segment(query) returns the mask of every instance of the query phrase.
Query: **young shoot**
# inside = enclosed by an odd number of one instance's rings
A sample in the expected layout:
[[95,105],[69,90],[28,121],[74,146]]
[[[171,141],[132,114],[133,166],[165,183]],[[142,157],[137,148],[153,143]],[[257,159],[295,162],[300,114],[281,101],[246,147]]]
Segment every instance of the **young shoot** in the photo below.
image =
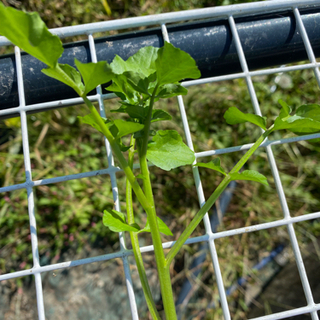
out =
[[[126,213],[113,210],[103,210],[103,224],[114,232],[129,232],[133,250],[148,308],[153,319],[161,319],[152,297],[141,254],[138,239],[139,234],[143,232],[151,232],[165,315],[167,320],[177,320],[170,276],[170,264],[185,242],[191,235],[204,216],[232,180],[248,180],[268,185],[267,178],[254,170],[240,171],[251,156],[269,135],[276,130],[288,130],[296,134],[307,134],[320,132],[320,106],[316,104],[300,106],[293,115],[290,107],[285,102],[280,101],[281,109],[279,115],[268,128],[266,118],[253,114],[243,113],[235,107],[226,110],[224,117],[229,125],[249,122],[261,128],[264,132],[229,172],[222,166],[219,157],[210,162],[194,164],[195,160],[194,152],[189,149],[177,131],[171,130],[154,131],[153,122],[172,120],[168,111],[155,108],[157,100],[186,94],[188,90],[179,83],[185,79],[196,79],[201,76],[193,58],[187,53],[167,42],[160,48],[150,47],[142,48],[125,61],[117,55],[112,62],[100,61],[96,63],[83,63],[75,59],[76,70],[73,66],[58,63],[64,49],[59,38],[50,33],[38,14],[21,12],[0,3],[0,34],[8,38],[11,42],[48,66],[41,72],[71,87],[82,98],[90,113],[83,117],[79,117],[84,124],[92,126],[108,139],[115,157],[126,176]],[[160,233],[172,236],[170,229],[157,215],[149,173],[148,162],[164,170],[170,170],[179,166],[192,165],[208,168],[216,171],[225,177],[177,240],[165,256]],[[119,109],[110,111],[127,115],[126,120],[114,120],[101,117],[86,95],[100,85],[119,96]],[[141,226],[136,222],[132,201],[133,192],[147,215],[147,225]],[[133,170],[134,154],[138,155],[140,170]]]

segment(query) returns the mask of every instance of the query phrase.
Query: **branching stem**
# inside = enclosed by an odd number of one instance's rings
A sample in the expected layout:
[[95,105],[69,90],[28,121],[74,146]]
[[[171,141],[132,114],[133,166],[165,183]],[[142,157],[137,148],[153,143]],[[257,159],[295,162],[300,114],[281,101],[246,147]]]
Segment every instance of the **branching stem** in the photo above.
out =
[[139,201],[142,206],[147,212],[151,209],[151,205],[148,201],[145,195],[135,177],[127,161],[124,157],[120,148],[118,144],[113,136],[96,109],[89,99],[83,95],[82,97],[84,101],[90,110],[95,120],[98,124],[101,130],[108,140],[115,155],[119,162],[121,167],[130,183]]
[[[156,308],[152,295],[144,266],[142,256],[140,249],[138,238],[138,234],[135,232],[130,232],[131,242],[139,275],[142,287],[149,310],[151,315],[154,320],[161,320],[160,316]],[[132,188],[130,183],[128,179],[126,181],[126,197],[127,215],[128,223],[131,224],[135,223],[134,216],[132,198]],[[133,146],[129,149],[128,158],[128,164],[131,170],[133,166],[134,150],[134,146],[135,142],[133,136],[131,138],[130,145]]]
[[145,124],[144,133],[141,145],[138,148],[140,166],[143,177],[143,185],[147,200],[151,205],[151,209],[147,211],[147,215],[150,227],[151,235],[154,247],[154,250],[158,273],[160,286],[166,319],[175,320],[177,319],[172,289],[169,266],[167,265],[162,245],[161,237],[158,225],[156,212],[154,204],[154,200],[150,177],[147,159],[147,147],[149,139],[153,105],[158,86],[156,86],[151,97],[149,107],[147,118]]
[[[166,257],[167,263],[170,265],[174,258],[186,241],[191,235],[195,229],[201,221],[208,210],[210,210],[213,205],[218,198],[227,187],[231,180],[230,176],[228,174],[221,182],[203,206],[194,217],[190,223],[178,239],[170,250]],[[272,131],[274,126],[272,126],[262,134],[259,138],[254,144],[243,156],[230,172],[230,174],[238,172],[248,160],[251,156],[263,142]]]

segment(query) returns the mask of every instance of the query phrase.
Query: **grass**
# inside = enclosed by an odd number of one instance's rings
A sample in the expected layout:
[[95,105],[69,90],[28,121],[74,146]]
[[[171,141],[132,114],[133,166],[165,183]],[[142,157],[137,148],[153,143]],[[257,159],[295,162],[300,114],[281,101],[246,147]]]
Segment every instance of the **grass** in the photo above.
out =
[[[99,176],[68,182],[36,187],[35,191],[37,207],[36,215],[39,237],[39,250],[42,265],[57,262],[66,250],[80,251],[85,245],[102,247],[112,251],[117,249],[118,239],[101,224],[102,211],[107,207],[112,208],[113,202],[109,176]],[[106,155],[103,138],[90,127],[80,123],[76,116],[87,112],[81,105],[58,110],[43,112],[28,116],[29,139],[31,148],[31,161],[34,179],[41,179],[107,168]],[[240,79],[222,83],[190,87],[188,95],[184,99],[196,152],[233,146],[251,142],[253,137],[258,137],[259,131],[250,125],[228,126],[222,120],[227,107],[235,106],[246,112],[252,111],[250,98],[244,81]],[[50,27],[64,26],[108,19],[209,6],[222,3],[222,1],[120,1],[110,2],[111,18],[105,11],[102,1],[97,0],[88,2],[70,1],[66,5],[61,1],[46,2],[33,0],[21,2],[20,8],[39,11]],[[291,212],[294,216],[319,210],[320,171],[317,162],[319,144],[309,141],[292,144],[281,145],[273,148]],[[242,181],[238,184],[231,203],[218,230],[227,230],[280,219],[282,212],[264,150],[249,161],[249,169],[255,169],[268,176],[270,187]],[[0,272],[5,273],[32,267],[32,262],[26,190],[17,190],[4,194],[0,199]],[[191,169],[187,167],[167,172],[152,167],[151,172],[159,214],[169,225],[176,237],[196,213],[198,205]],[[268,230],[217,240],[216,245],[226,286],[231,285],[240,276],[247,274],[252,266],[279,243],[290,243],[285,228],[275,228]],[[279,97],[295,108],[304,103],[318,103],[318,88],[311,70],[287,73],[286,79],[278,83],[276,92],[272,92],[271,88],[275,83],[275,76],[257,77],[254,83],[263,114],[269,116],[276,115],[279,106],[277,102]],[[19,117],[0,121],[0,130],[7,133],[0,138],[0,186],[22,183],[25,179]],[[209,302],[220,305],[211,262],[207,260],[203,266],[199,278],[192,281],[198,286],[189,305],[190,314],[196,319],[221,319],[221,310],[217,308],[203,312]],[[177,295],[185,276],[191,276],[187,268],[199,245],[187,246],[178,256],[172,270],[173,281]],[[300,224],[297,233],[301,245],[320,235],[320,222],[314,221]],[[229,298],[234,319],[244,318],[248,308],[244,303],[244,293],[240,289]],[[173,128],[182,133],[180,117],[176,100],[172,98],[169,103],[159,102],[159,107],[168,109],[175,120],[164,125],[168,128]],[[221,179],[212,171],[201,169],[205,194],[209,195]],[[221,156],[223,164],[230,168],[240,156],[236,153]],[[105,102],[106,108],[116,108],[118,102],[111,100]],[[123,190],[124,180],[119,173],[119,190]],[[202,234],[203,230],[199,226],[193,236]],[[120,193],[121,204],[124,209],[124,195]],[[149,244],[151,239],[144,238],[142,243]],[[280,138],[285,136],[279,134],[270,138]]]

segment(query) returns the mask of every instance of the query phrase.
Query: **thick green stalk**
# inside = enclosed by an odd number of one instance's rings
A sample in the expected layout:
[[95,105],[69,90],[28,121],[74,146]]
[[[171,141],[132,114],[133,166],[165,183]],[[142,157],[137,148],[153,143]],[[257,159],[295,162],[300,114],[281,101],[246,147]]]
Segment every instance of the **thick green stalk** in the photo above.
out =
[[[169,266],[172,261],[181,248],[190,236],[201,221],[206,213],[210,209],[221,194],[226,188],[231,181],[230,175],[227,175],[222,181],[209,198],[204,205],[198,212],[170,250],[166,257],[167,263]],[[243,156],[230,172],[231,173],[239,172],[239,171],[248,160],[251,156],[263,142],[266,138],[273,130],[273,126],[272,126],[262,134],[254,144]]]
[[[155,256],[157,267],[161,291],[165,314],[167,320],[173,320],[177,319],[172,289],[169,266],[166,262],[165,256],[163,250],[161,237],[157,221],[156,211],[153,205],[151,210],[147,213],[154,249]],[[147,174],[148,178],[143,179],[144,183],[145,193],[150,196],[151,193],[151,198],[147,197],[149,202],[153,202],[153,197],[149,173]],[[140,163],[141,171],[145,174],[148,169],[146,158],[142,158],[145,160],[140,159]]]
[[158,225],[156,211],[155,209],[153,193],[151,184],[149,170],[147,160],[147,149],[149,138],[152,112],[154,101],[158,86],[156,86],[151,97],[146,121],[145,123],[144,134],[142,140],[138,146],[139,159],[141,172],[143,176],[143,183],[144,191],[148,201],[151,205],[151,210],[147,211],[147,215],[150,227],[158,273],[164,309],[167,320],[177,320],[172,289],[169,266],[166,263],[161,237]]
[[[138,239],[138,234],[135,232],[130,232],[131,242],[139,275],[142,287],[147,304],[151,315],[154,320],[161,320],[160,316],[156,308],[152,295],[150,288],[145,270],[141,252]],[[127,215],[128,223],[131,224],[135,223],[134,218],[133,206],[132,199],[132,188],[130,183],[128,179],[126,181],[126,197]],[[128,163],[131,170],[133,166],[134,146],[134,139],[132,135],[130,143],[133,146],[129,149],[128,158]]]

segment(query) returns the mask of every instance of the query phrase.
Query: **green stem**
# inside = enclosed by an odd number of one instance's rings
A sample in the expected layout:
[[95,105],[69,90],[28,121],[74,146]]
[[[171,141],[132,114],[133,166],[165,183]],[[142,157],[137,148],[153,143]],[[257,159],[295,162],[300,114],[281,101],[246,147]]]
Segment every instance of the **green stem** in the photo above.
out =
[[[151,210],[147,212],[147,215],[149,223],[154,250],[158,273],[161,291],[165,314],[167,320],[173,320],[177,319],[172,289],[169,266],[166,262],[160,233],[157,220],[156,211],[153,205]],[[144,183],[145,192],[149,203],[153,203],[153,196],[149,173],[148,172],[147,177],[143,179]],[[140,161],[141,172],[146,176],[146,172],[149,170],[145,156]]]
[[[147,304],[151,315],[154,320],[161,320],[160,316],[156,308],[152,295],[150,288],[145,270],[141,252],[138,239],[138,234],[134,232],[130,232],[130,236],[134,255],[142,287]],[[127,215],[128,223],[133,225],[134,221],[134,216],[132,198],[132,188],[130,183],[128,179],[126,181],[126,197]],[[131,170],[133,166],[134,148],[134,139],[132,135],[130,143],[133,146],[129,149],[128,158],[128,164]]]
[[243,156],[230,172],[231,174],[239,172],[239,171],[252,155],[263,142],[270,134],[273,130],[274,125],[273,125],[263,133],[254,144]]
[[148,211],[151,209],[151,205],[148,201],[145,195],[135,177],[131,169],[123,155],[118,144],[96,109],[92,103],[85,96],[81,96],[90,110],[92,114],[99,126],[102,132],[108,140],[114,153],[116,157],[120,163],[120,166],[124,172],[132,187],[140,203],[145,210]]
[[[152,113],[154,102],[155,95],[157,90],[158,86],[156,85],[150,100],[148,112],[144,126],[144,131],[143,138],[138,141],[138,150],[140,166],[141,173],[144,177],[143,182],[143,186],[146,197],[149,202],[153,208],[152,212],[153,211],[152,215],[156,215],[155,210],[154,200],[152,188],[150,178],[149,170],[147,160],[147,149],[149,140],[151,121]],[[160,237],[160,234],[158,229],[158,233]],[[157,221],[156,224],[157,226]]]
[[138,200],[146,212],[149,220],[150,229],[153,243],[157,266],[162,297],[167,320],[177,320],[172,290],[169,266],[166,262],[165,258],[155,210],[152,191],[146,157],[146,150],[149,137],[149,133],[154,99],[157,88],[155,88],[154,93],[151,99],[148,115],[148,132],[144,131],[143,145],[144,147],[140,150],[145,150],[140,161],[142,165],[142,172],[148,172],[147,179],[147,183],[143,182],[146,189],[146,196],[140,187],[128,163],[122,153],[119,146],[101,117],[91,102],[87,97],[83,96],[82,97],[99,126],[102,132],[107,138],[116,157],[120,163],[120,165],[130,183],[132,188],[136,195]]
[[[188,226],[180,236],[170,250],[166,257],[167,263],[169,266],[176,255],[187,240],[191,235],[195,229],[202,220],[204,216],[210,209],[221,194],[226,188],[231,181],[230,175],[226,175],[219,185],[203,206],[194,217]],[[254,144],[243,156],[230,172],[231,173],[239,172],[239,171],[266,138],[273,130],[273,126],[272,126],[262,134],[259,138]]]
[[228,176],[226,176],[212,194],[203,206],[194,217],[190,223],[184,231],[177,240],[166,256],[167,264],[170,265],[176,255],[189,237],[198,225],[202,220],[207,211],[212,207],[215,202],[231,181],[231,178]]
[[151,209],[147,213],[155,255],[161,291],[165,314],[167,320],[177,320],[172,289],[169,265],[167,265],[162,244],[161,236],[158,225],[156,212],[154,204],[154,200],[149,171],[147,160],[147,149],[149,138],[153,105],[158,86],[156,86],[151,97],[147,117],[145,124],[144,133],[142,140],[138,146],[139,158],[141,172],[144,178],[143,183],[144,191],[148,201],[151,205]]

